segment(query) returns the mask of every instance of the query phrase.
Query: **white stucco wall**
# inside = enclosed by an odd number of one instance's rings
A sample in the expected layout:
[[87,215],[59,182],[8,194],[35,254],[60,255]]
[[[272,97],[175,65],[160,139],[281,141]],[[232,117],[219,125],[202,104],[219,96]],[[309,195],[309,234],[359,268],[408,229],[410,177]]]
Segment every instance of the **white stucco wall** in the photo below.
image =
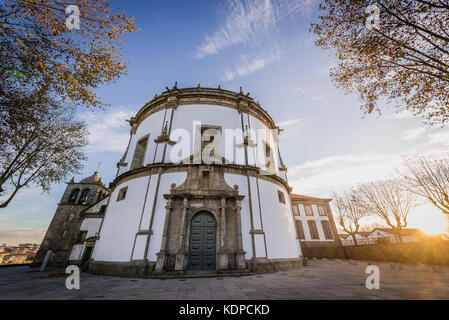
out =
[[153,225],[152,229],[153,233],[150,240],[147,258],[151,261],[155,261],[158,259],[156,255],[160,250],[164,225],[165,221],[166,211],[165,207],[166,203],[166,199],[162,196],[165,194],[169,194],[171,184],[174,183],[178,186],[185,181],[187,174],[184,172],[177,173],[170,173],[161,175],[159,190],[157,197],[156,207],[155,208]]
[[98,233],[102,220],[102,218],[88,218],[84,219],[80,227],[80,231],[87,231],[86,239],[93,237]]
[[[275,184],[261,179],[259,179],[259,187],[261,203],[263,229],[265,233],[268,257],[269,258],[297,258],[300,254],[300,250],[298,242],[296,238],[296,232],[293,220],[293,215],[289,201],[289,197],[287,191]],[[285,204],[281,203],[278,199],[278,190],[284,192]]]
[[[149,177],[141,177],[126,182],[119,185],[113,192],[106,211],[102,227],[100,233],[100,238],[96,243],[93,254],[93,259],[97,261],[112,261],[123,262],[130,261],[132,248],[133,247],[135,235],[138,230],[142,212],[144,198]],[[127,193],[125,199],[117,201],[118,191],[124,187],[128,187]]]
[[[172,149],[178,150],[180,145],[171,146],[163,144],[157,144],[153,141],[161,134],[164,125],[168,120],[168,127],[170,127],[171,112],[174,112],[171,133],[171,139],[175,141],[179,141],[179,137],[175,134],[177,129],[183,129],[187,131],[189,135],[188,143],[183,145],[187,146],[188,152],[185,150],[185,158],[193,154],[196,137],[194,127],[194,121],[205,125],[218,126],[222,128],[222,156],[226,158],[230,163],[241,164],[245,163],[243,148],[237,148],[236,145],[242,143],[243,135],[238,138],[233,138],[231,142],[226,139],[226,129],[236,130],[241,130],[242,126],[241,120],[241,116],[236,109],[222,106],[210,105],[195,104],[191,105],[179,105],[176,110],[170,109],[165,109],[157,112],[144,119],[137,128],[136,133],[131,136],[128,152],[125,161],[128,165],[119,168],[119,175],[129,170],[131,166],[136,144],[141,138],[149,135],[149,139],[144,159],[144,165],[162,161],[164,148],[167,148],[164,162],[177,162],[170,155]],[[280,165],[278,154],[278,148],[276,139],[263,137],[263,140],[267,142],[271,148],[275,162],[275,173],[285,179],[285,174],[278,170]],[[259,129],[264,129],[271,132],[261,121],[254,117],[244,113],[243,115],[244,125],[258,132]],[[248,148],[248,161],[250,165],[257,165],[255,160],[257,156],[257,148]],[[258,143],[258,137],[252,137],[253,143]],[[231,151],[226,152],[231,146]],[[262,163],[263,159],[258,162]]]
[[[295,219],[302,221],[305,237],[304,241],[326,241],[331,242],[336,240],[332,239],[326,239],[322,225],[321,221],[328,221],[331,223],[328,216],[320,216],[318,212],[318,208],[316,204],[311,204],[313,216],[306,216],[305,209],[303,204],[297,204],[300,214],[299,216],[295,216]],[[310,229],[308,225],[309,220],[315,221],[319,235],[319,239],[312,239],[311,236]],[[337,237],[332,230],[333,237],[335,238]]]

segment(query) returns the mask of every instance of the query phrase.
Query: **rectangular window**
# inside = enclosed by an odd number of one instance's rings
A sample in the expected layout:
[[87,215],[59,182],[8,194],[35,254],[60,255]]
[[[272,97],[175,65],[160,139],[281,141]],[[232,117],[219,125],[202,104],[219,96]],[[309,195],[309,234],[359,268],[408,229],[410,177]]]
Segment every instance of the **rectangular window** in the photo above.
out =
[[305,210],[306,214],[306,216],[313,216],[313,212],[312,207],[311,205],[304,205]]
[[299,209],[297,205],[293,205],[293,212],[295,216],[300,216],[300,214]]
[[317,228],[316,222],[312,220],[307,221],[311,236],[311,238],[314,240],[319,240],[319,234]]
[[120,189],[118,194],[117,201],[119,201],[125,199],[128,187],[123,187],[125,188]]
[[148,142],[148,136],[146,137],[141,139],[137,142],[134,154],[131,165],[131,170],[134,169],[142,167],[144,164],[144,160],[147,146]]
[[321,222],[325,237],[328,240],[332,240],[334,239],[333,236],[329,221],[325,220],[321,221]]
[[304,230],[303,228],[302,221],[298,220],[295,220],[296,225],[297,237],[300,239],[304,240],[305,238]]
[[324,206],[320,205],[318,205],[318,212],[320,216],[326,216],[326,210]]
[[285,204],[285,197],[283,192],[278,190],[278,196],[279,202],[280,202],[284,204]]
[[82,231],[78,233],[76,241],[77,244],[83,244],[86,239],[87,233],[87,231]]
[[223,155],[222,150],[222,128],[219,126],[205,125],[201,125],[199,134],[200,133],[199,141],[200,150],[199,150],[202,162],[208,164],[217,163],[221,163],[221,158]]

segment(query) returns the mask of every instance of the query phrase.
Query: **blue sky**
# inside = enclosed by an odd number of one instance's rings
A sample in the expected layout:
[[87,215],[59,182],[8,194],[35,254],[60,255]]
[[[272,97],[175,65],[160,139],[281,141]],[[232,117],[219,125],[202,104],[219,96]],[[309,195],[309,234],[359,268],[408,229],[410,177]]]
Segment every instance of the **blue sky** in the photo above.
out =
[[[147,102],[178,81],[178,87],[192,87],[199,83],[205,87],[218,87],[238,91],[240,86],[265,108],[284,130],[281,136],[280,148],[294,192],[321,197],[330,197],[333,190],[340,190],[360,182],[382,178],[389,175],[400,162],[401,155],[414,152],[435,153],[446,151],[449,146],[449,130],[445,128],[426,128],[419,119],[413,119],[405,111],[397,114],[386,106],[382,116],[362,117],[356,95],[345,95],[343,91],[335,88],[329,77],[329,70],[336,62],[330,54],[314,46],[313,36],[309,31],[310,23],[316,20],[319,2],[315,0],[271,0],[177,1],[159,0],[145,1],[132,0],[113,2],[135,18],[139,31],[127,37],[123,52],[125,60],[129,61],[129,73],[116,82],[98,90],[99,97],[110,106],[105,111],[79,109],[79,115],[87,124],[91,133],[87,160],[82,174],[74,179],[90,175],[98,168],[103,181],[110,183],[116,174],[116,164],[125,150],[129,136],[129,126],[126,121]],[[40,242],[66,186],[62,184],[54,186],[49,194],[41,194],[38,189],[32,188],[22,191],[7,208],[0,210],[0,243]],[[420,206],[410,215],[410,227],[421,227],[424,231],[435,232],[444,226],[445,218],[430,206]]]

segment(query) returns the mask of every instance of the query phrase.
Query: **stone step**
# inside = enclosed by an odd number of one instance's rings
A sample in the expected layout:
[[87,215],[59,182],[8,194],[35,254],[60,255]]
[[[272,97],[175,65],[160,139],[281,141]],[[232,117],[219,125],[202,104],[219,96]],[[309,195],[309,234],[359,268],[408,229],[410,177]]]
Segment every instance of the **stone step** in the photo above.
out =
[[240,270],[238,271],[228,271],[224,272],[208,271],[187,271],[183,273],[166,273],[159,275],[153,275],[155,274],[144,276],[144,278],[151,279],[174,279],[181,278],[179,279],[186,278],[214,278],[231,277],[235,277],[255,275],[256,274],[247,270]]

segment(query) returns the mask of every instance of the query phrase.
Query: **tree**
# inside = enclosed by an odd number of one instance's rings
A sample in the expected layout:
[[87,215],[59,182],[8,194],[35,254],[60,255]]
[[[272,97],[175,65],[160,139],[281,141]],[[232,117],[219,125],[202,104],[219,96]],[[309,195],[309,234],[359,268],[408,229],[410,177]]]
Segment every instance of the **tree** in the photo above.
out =
[[449,217],[449,155],[442,155],[441,157],[421,156],[411,156],[403,158],[403,164],[404,170],[398,172],[399,173],[403,187],[415,194],[427,200]]
[[[83,148],[87,145],[87,131],[84,124],[75,119],[75,107],[66,105],[57,108],[58,103],[51,96],[46,87],[38,87],[24,96],[22,91],[16,92],[8,91],[7,94],[0,88],[3,95],[0,95],[0,208],[5,208],[22,188],[33,184],[38,186],[44,191],[48,191],[51,184],[62,182],[70,173],[78,173],[82,167],[81,162],[86,159]],[[15,96],[9,98],[9,94],[15,94]]]
[[334,202],[337,209],[337,220],[343,231],[350,235],[353,239],[353,241],[356,246],[358,245],[356,235],[359,231],[361,224],[361,220],[368,216],[367,211],[364,211],[357,201],[357,198],[354,191],[350,190],[345,192],[341,195],[337,195],[334,191]]
[[[68,1],[14,0],[7,0],[0,3],[0,75],[4,75],[1,79],[0,86],[5,87],[11,86],[17,79],[13,76],[4,76],[8,72],[14,75],[22,75],[29,79],[46,82],[49,89],[58,95],[66,95],[75,103],[79,103],[87,107],[102,105],[93,90],[100,85],[117,79],[126,72],[126,63],[122,61],[121,46],[124,42],[121,36],[136,30],[133,17],[129,18],[122,11],[114,12],[107,0],[72,0]],[[65,12],[69,5],[76,6],[79,10],[79,28],[67,28],[66,21],[76,11]]]
[[[376,110],[380,113],[379,102],[384,100],[401,109],[405,107],[415,116],[420,115],[430,124],[446,124],[449,120],[449,47],[449,0],[378,0],[372,3],[377,7],[370,7],[367,14],[368,2],[357,0],[324,0],[320,7],[319,22],[312,24],[311,29],[318,37],[315,44],[334,53],[339,64],[331,70],[331,76],[338,88],[343,88],[347,92],[357,92],[362,103],[362,109],[366,115]],[[378,26],[372,24],[379,9]]]
[[406,228],[407,226],[407,219],[410,211],[415,204],[415,198],[413,194],[401,187],[399,181],[396,179],[391,179],[389,180],[382,180],[358,185],[355,191],[358,205],[366,210],[382,219],[385,224],[393,230],[400,242],[402,242],[401,234],[401,229]]
[[388,228],[383,221],[382,219],[381,221],[377,221],[368,223],[365,223],[360,229],[360,231],[369,232],[370,232],[377,228]]

